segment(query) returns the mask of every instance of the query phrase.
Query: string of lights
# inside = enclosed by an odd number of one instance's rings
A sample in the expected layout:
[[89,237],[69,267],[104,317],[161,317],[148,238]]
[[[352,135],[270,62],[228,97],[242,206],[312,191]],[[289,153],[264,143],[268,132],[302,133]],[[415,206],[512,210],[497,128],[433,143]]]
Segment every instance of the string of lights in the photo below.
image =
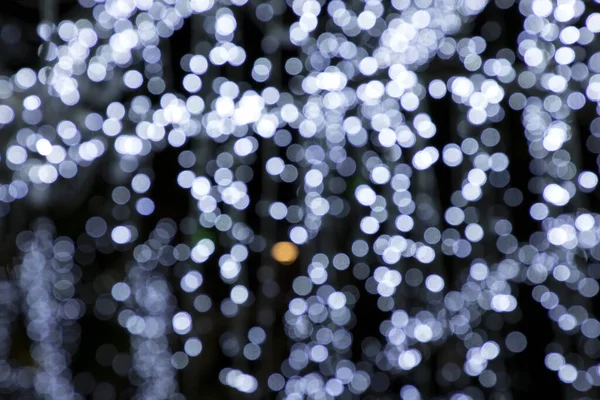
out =
[[71,0],[44,2],[33,29],[25,22],[36,6],[26,3],[23,16],[0,13],[0,52],[12,56],[0,61],[0,227],[4,236],[0,258],[10,264],[0,274],[0,393],[8,398],[111,399],[279,398],[288,400],[350,398],[453,399],[503,399],[559,396],[566,399],[596,399],[600,384],[600,323],[598,319],[600,217],[595,210],[600,129],[600,13],[597,1],[565,0],[401,0],[383,1],[298,0]]

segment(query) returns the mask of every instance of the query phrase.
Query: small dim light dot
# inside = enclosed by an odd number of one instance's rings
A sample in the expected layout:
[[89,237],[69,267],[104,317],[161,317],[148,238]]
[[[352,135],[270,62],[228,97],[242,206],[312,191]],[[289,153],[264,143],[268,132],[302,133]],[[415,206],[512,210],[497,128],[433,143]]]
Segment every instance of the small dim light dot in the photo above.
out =
[[297,246],[290,242],[277,242],[273,247],[271,251],[272,258],[282,264],[288,265],[294,262],[297,258],[299,254],[299,250]]

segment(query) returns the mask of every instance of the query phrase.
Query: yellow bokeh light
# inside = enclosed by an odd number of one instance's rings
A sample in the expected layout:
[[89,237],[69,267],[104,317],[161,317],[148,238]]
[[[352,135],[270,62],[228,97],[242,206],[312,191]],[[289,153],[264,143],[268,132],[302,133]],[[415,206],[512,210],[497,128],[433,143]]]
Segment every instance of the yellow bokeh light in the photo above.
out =
[[278,242],[272,247],[271,252],[272,257],[277,261],[282,264],[287,265],[293,263],[297,258],[299,254],[299,250],[297,246],[293,243],[289,242]]

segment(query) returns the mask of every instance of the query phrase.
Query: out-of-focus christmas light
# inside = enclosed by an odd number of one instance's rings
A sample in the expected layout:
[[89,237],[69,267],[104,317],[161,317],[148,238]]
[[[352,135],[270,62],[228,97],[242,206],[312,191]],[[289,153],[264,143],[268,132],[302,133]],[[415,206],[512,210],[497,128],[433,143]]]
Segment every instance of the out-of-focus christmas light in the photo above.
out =
[[299,254],[299,250],[297,246],[293,243],[289,242],[279,242],[272,246],[271,253],[272,257],[278,262],[285,265],[291,264],[297,259]]

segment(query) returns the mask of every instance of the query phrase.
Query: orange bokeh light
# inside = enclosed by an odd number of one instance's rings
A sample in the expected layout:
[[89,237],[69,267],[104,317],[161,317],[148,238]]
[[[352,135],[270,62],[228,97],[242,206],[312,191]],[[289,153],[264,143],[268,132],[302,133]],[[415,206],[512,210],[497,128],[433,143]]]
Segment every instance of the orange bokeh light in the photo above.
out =
[[293,243],[289,242],[278,242],[272,247],[271,252],[272,257],[278,262],[282,264],[287,265],[293,263],[297,258],[299,254],[299,250],[297,246]]

